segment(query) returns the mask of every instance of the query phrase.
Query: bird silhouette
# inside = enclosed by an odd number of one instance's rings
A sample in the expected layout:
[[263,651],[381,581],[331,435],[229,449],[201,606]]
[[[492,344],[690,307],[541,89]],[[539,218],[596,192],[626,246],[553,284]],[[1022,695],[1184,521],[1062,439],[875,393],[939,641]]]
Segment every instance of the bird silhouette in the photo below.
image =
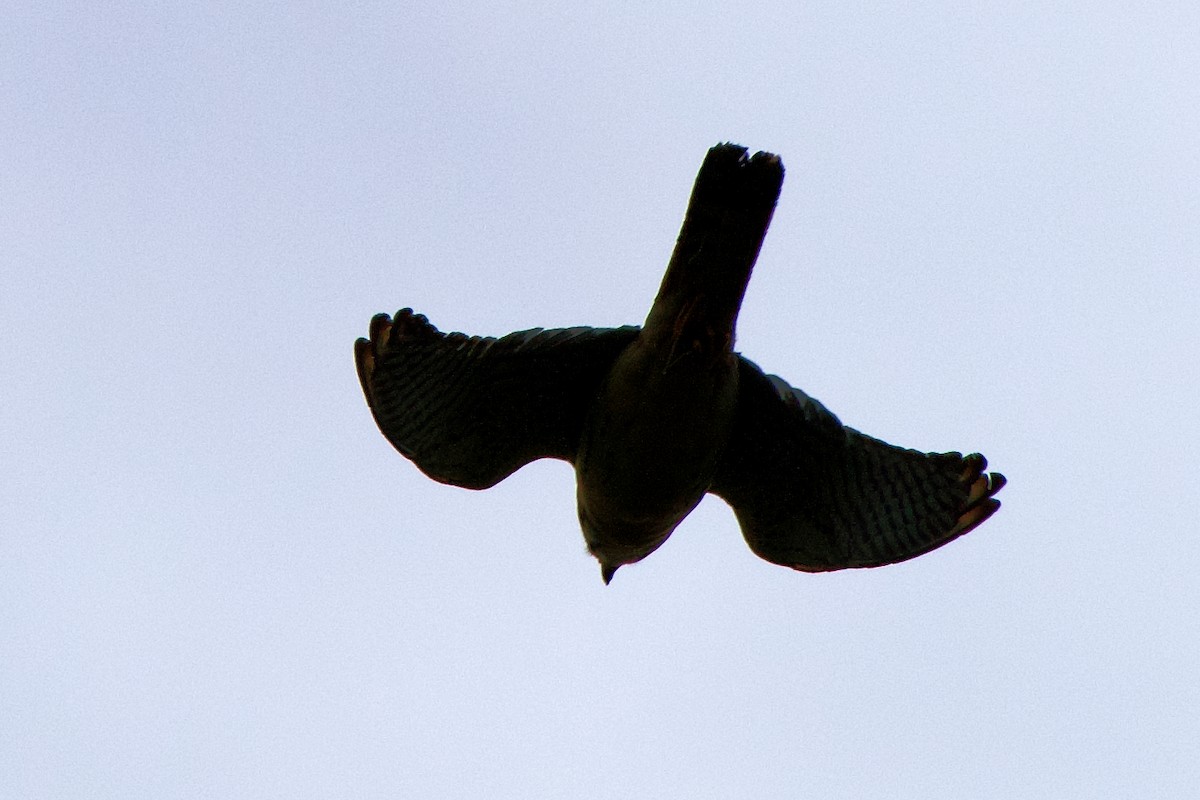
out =
[[639,561],[659,547],[708,492],[724,499],[732,508],[752,552],[771,562],[807,572],[881,566],[914,558],[971,531],[1000,508],[994,496],[1006,482],[980,454],[926,453],[890,445],[846,426],[816,400],[733,351],[736,317],[781,189],[785,169],[777,156],[725,143],[710,149],[698,173],[678,240],[656,298],[642,327],[531,329],[496,338],[441,332],[410,308],[372,318],[368,337],[355,342],[356,367],[368,405],[383,435],[425,474],[442,483],[473,489],[488,489],[531,460],[555,457],[575,465],[578,517],[589,551],[599,560],[605,584],[621,566]]

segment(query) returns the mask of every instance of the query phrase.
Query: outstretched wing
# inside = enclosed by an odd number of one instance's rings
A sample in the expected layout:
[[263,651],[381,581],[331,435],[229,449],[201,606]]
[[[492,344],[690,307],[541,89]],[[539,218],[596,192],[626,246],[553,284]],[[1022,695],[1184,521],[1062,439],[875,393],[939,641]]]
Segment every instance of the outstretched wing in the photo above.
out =
[[886,565],[918,556],[967,533],[988,518],[1001,504],[992,497],[1006,482],[1000,473],[985,473],[986,459],[979,454],[925,453],[893,446],[846,427],[817,401],[775,376],[765,376],[757,366],[741,357],[739,401],[733,434],[710,490],[731,504],[749,546],[758,556],[775,563],[810,572]]
[[491,487],[531,460],[547,457],[573,460],[586,412],[617,355],[639,334],[636,326],[613,329],[578,328],[522,331],[499,338],[469,337],[461,333],[442,334],[423,316],[403,308],[394,319],[382,313],[371,320],[369,339],[358,339],[354,348],[358,373],[367,402],[383,435],[431,479],[476,490]]

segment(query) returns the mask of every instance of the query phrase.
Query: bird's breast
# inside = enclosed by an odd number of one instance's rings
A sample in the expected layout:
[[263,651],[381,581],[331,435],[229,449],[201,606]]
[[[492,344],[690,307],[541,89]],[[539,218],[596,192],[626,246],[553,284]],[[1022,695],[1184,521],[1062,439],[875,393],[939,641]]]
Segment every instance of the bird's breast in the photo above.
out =
[[639,340],[631,344],[614,365],[588,415],[575,464],[580,515],[593,546],[592,536],[628,546],[657,546],[695,506],[707,491],[729,435],[737,394],[737,359],[730,353],[704,356],[663,352]]

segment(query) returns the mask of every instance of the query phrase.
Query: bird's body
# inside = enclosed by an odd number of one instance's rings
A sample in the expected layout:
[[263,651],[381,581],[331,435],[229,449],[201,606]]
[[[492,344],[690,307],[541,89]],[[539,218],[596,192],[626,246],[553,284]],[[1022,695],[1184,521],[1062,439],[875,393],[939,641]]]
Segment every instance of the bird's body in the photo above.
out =
[[441,333],[409,310],[373,319],[370,338],[356,343],[356,359],[364,393],[381,430],[400,451],[436,480],[470,488],[487,488],[536,457],[559,457],[575,464],[579,518],[590,551],[599,559],[606,583],[620,565],[636,562],[657,549],[708,492],[731,503],[752,549],[767,560],[808,571],[880,565],[911,558],[966,533],[996,511],[1003,476],[983,472],[987,462],[979,455],[929,454],[893,447],[845,427],[817,402],[733,352],[736,317],[783,180],[780,159],[764,152],[747,159],[744,148],[721,144],[710,151],[698,175],[681,233],[658,295],[642,328],[530,330],[495,340]]
[[707,493],[732,427],[737,395],[737,361],[730,353],[708,358],[685,358],[670,364],[669,355],[654,349],[640,338],[631,343],[617,359],[587,417],[575,463],[579,519],[590,550],[600,561],[608,579],[619,565],[638,560],[658,548]]

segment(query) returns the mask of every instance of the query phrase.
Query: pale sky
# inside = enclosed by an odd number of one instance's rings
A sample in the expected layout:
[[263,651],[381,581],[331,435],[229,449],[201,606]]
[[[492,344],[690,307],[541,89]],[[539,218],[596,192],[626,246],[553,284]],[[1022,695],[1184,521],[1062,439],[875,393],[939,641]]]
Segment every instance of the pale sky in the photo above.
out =
[[[0,12],[0,303],[6,330],[0,362],[0,798],[266,798],[523,797],[1188,798],[1200,783],[1200,489],[1191,473],[1200,444],[1200,11],[1194,3],[847,4],[355,3],[7,3]],[[740,317],[738,349],[869,434],[918,449],[980,451],[1009,479],[998,515],[967,537],[902,566],[820,575],[799,574],[755,558],[725,503],[710,496],[661,550],[604,586],[575,521],[573,472],[564,462],[536,462],[486,493],[432,483],[379,436],[357,385],[351,347],[374,313],[413,305],[442,329],[494,335],[536,326],[640,324],[657,289],[703,154],[720,140],[780,154],[788,177]]]

